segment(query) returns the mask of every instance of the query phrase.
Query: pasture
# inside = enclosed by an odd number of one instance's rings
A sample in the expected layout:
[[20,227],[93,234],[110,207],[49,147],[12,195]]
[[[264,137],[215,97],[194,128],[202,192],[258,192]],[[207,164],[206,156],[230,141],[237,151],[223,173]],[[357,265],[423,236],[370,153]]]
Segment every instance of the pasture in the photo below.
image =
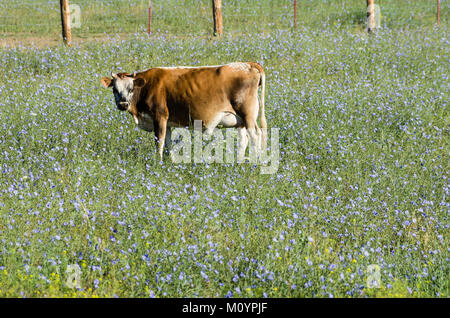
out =
[[[223,37],[185,33],[186,16],[179,21],[167,18],[148,39],[144,29],[134,31],[123,14],[114,16],[128,35],[112,29],[100,40],[81,41],[73,47],[17,44],[0,48],[0,297],[449,297],[448,235],[449,185],[448,25],[444,17],[438,29],[433,23],[434,11],[425,0],[417,1],[407,15],[397,1],[380,1],[385,26],[369,36],[364,30],[364,1],[348,1],[343,12],[338,3],[304,1],[307,9],[300,13],[299,28],[295,31],[280,18],[266,28],[250,20],[248,30],[236,23]],[[114,71],[139,71],[153,66],[216,65],[236,61],[257,61],[263,65],[267,75],[265,111],[269,128],[279,128],[280,162],[276,174],[261,174],[259,167],[252,164],[173,164],[168,157],[160,164],[156,158],[153,134],[138,129],[129,115],[116,110],[111,91],[101,87],[100,78]],[[369,265],[379,266],[381,288],[369,288]],[[76,264],[80,268],[79,288],[68,285]],[[80,40],[98,35],[82,28],[73,33]],[[103,10],[113,16],[116,9],[112,3]],[[5,37],[14,37],[15,28],[5,31]],[[448,15],[447,1],[442,14]]]

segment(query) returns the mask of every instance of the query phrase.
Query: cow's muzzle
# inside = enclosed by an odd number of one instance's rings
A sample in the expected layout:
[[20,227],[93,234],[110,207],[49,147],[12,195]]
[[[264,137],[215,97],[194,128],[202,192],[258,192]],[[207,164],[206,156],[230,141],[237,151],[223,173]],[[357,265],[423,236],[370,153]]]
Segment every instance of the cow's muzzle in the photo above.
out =
[[117,106],[119,110],[120,110],[124,111],[128,109],[129,103],[125,102],[120,102]]

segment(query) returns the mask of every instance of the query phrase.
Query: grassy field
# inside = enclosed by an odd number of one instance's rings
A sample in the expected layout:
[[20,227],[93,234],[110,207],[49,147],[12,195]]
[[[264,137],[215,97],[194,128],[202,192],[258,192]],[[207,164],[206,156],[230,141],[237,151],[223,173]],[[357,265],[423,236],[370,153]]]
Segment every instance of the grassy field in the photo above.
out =
[[[449,297],[449,181],[448,28],[445,15],[439,28],[434,27],[434,8],[426,1],[415,1],[410,13],[400,11],[402,1],[380,1],[385,26],[370,37],[363,31],[364,1],[310,1],[300,1],[306,9],[300,12],[300,28],[292,32],[287,20],[265,27],[256,23],[264,15],[234,27],[222,38],[210,38],[200,23],[190,23],[186,17],[169,19],[150,40],[142,31],[121,40],[114,32],[136,32],[112,0],[103,9],[124,29],[107,29],[105,40],[86,43],[70,48],[17,46],[0,49],[0,297],[440,297]],[[266,114],[269,126],[280,128],[280,167],[276,174],[264,175],[252,164],[174,164],[168,159],[161,165],[155,159],[152,135],[138,129],[129,115],[116,110],[111,91],[101,88],[99,79],[113,71],[135,71],[157,66],[218,64],[246,60],[261,62],[267,73]],[[369,265],[380,266],[381,288],[369,288]],[[88,30],[79,29],[74,35],[89,37],[103,30],[100,21]],[[4,36],[20,39],[25,31],[19,26],[2,32]],[[80,269],[79,288],[71,288],[70,282],[75,264]],[[0,8],[20,12],[27,12],[14,1],[0,4]],[[207,6],[206,1],[187,1],[184,9],[194,10],[193,2]],[[53,33],[35,29],[38,36],[51,37]],[[185,23],[200,34],[186,34]],[[225,1],[230,11],[237,1]],[[243,9],[246,0],[233,10]]]
[[[75,39],[84,39],[107,34],[125,34],[138,32],[145,33],[148,27],[148,0],[71,0],[69,3],[80,6],[81,27],[71,29]],[[15,38],[26,39],[30,37],[45,37],[59,40],[61,35],[59,0],[9,0],[0,2],[0,33],[7,39]],[[223,0],[224,27],[226,31],[233,34],[264,32],[293,28],[293,0],[260,0]],[[152,19],[152,29],[154,33],[187,36],[201,36],[210,34],[212,27],[211,0],[154,0]],[[298,24],[305,27],[322,29],[327,26],[338,27],[346,26],[352,29],[363,30],[366,14],[366,0],[300,0],[298,4]],[[388,28],[395,28],[433,26],[436,21],[436,6],[433,0],[377,0],[376,3],[381,7],[382,25]],[[448,20],[449,6],[448,1],[441,1],[441,23],[446,24]]]

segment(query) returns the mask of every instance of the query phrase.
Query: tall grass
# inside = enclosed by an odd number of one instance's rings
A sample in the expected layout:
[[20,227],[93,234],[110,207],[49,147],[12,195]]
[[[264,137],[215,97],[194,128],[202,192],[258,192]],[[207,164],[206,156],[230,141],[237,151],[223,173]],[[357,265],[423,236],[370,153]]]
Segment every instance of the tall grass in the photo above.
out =
[[[360,23],[352,18],[341,25],[330,23],[307,26],[296,32],[282,28],[264,32],[229,33],[221,39],[191,36],[182,38],[158,33],[151,40],[139,33],[124,41],[113,35],[108,41],[87,43],[81,46],[41,48],[20,46],[0,49],[0,297],[262,297],[449,297],[448,247],[448,164],[449,134],[447,26],[384,28],[371,36],[359,31]],[[168,159],[161,165],[156,160],[152,134],[139,130],[128,115],[116,110],[111,91],[101,88],[98,80],[112,71],[134,71],[156,66],[216,64],[248,60],[260,61],[267,72],[266,113],[269,127],[280,127],[280,168],[274,175],[261,175],[259,168],[249,164],[174,164]],[[369,264],[380,265],[381,288],[372,288],[367,284]],[[69,265],[79,265],[81,288],[71,288]],[[304,11],[302,21],[315,21],[314,11]],[[319,9],[325,7],[345,3],[320,1]],[[183,19],[177,22],[181,34]],[[356,12],[356,5],[347,9]]]
[[[81,27],[72,29],[73,36],[82,38],[108,34],[131,34],[137,32],[146,32],[148,23],[148,1],[140,0],[125,1],[123,0],[95,1],[79,0],[69,2],[79,6],[81,10]],[[293,25],[293,1],[289,0],[270,1],[266,0],[257,1],[251,0],[223,0],[223,11],[225,32],[232,34],[254,32],[268,32],[280,29],[291,29]],[[30,36],[40,36],[44,35],[58,38],[60,34],[60,23],[59,1],[53,0],[17,1],[5,1],[0,4],[0,31],[5,37]],[[211,1],[207,0],[165,0],[153,2],[152,29],[154,34],[162,33],[197,36],[210,34],[212,27],[212,16]],[[366,12],[365,0],[305,0],[298,2],[298,19],[300,27],[322,28],[327,25],[332,26],[348,26],[358,29],[364,29]],[[436,23],[436,4],[432,1],[380,0],[376,2],[381,8],[383,26],[388,28],[431,27]],[[442,2],[442,23],[446,25],[449,9],[448,2]]]

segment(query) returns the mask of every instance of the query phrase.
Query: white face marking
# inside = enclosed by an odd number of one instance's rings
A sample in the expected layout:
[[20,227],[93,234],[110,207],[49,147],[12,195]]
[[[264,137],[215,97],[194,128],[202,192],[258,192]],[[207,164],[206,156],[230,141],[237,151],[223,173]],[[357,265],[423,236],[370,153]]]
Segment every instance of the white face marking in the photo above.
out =
[[118,77],[114,79],[113,92],[115,99],[116,104],[119,109],[123,110],[127,110],[132,100],[133,92],[133,78],[129,77],[121,78]]

